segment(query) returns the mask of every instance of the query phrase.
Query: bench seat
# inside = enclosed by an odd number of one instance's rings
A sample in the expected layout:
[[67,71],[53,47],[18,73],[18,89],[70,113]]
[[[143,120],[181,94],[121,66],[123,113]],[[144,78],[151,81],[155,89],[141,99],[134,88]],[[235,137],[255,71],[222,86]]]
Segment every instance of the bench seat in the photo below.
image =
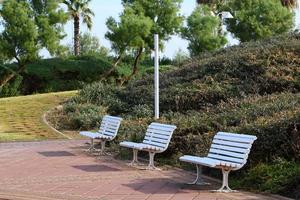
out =
[[226,167],[235,168],[240,168],[241,166],[240,164],[224,161],[217,160],[215,159],[205,157],[201,157],[185,155],[186,156],[180,157],[180,161],[182,161],[192,163],[197,165],[201,165],[209,167],[218,168]]
[[153,122],[148,126],[143,142],[139,143],[134,142],[126,141],[120,143],[120,146],[133,149],[133,159],[130,165],[134,165],[138,164],[138,151],[145,151],[149,152],[149,164],[147,168],[148,169],[157,169],[154,165],[154,155],[157,153],[161,153],[165,151],[167,149],[171,139],[173,133],[176,128],[176,126],[172,125],[157,123]]
[[201,177],[202,171],[202,166],[221,169],[223,174],[223,183],[221,188],[216,191],[221,192],[232,192],[229,186],[228,181],[229,172],[233,170],[237,170],[241,168],[246,164],[253,142],[257,139],[256,136],[242,134],[219,132],[213,138],[212,144],[207,157],[201,157],[189,155],[185,155],[179,158],[180,161],[196,164],[197,170],[197,178],[192,184],[204,185],[206,184]]
[[95,139],[103,139],[110,140],[114,138],[112,136],[108,136],[100,133],[98,132],[82,131],[81,130],[80,135]]
[[126,142],[122,142],[121,141],[120,146],[130,148],[139,150],[143,150],[148,151],[146,150],[151,150],[159,152],[165,150],[162,148],[146,144],[140,143],[130,142],[124,141]]
[[108,141],[112,141],[116,136],[118,132],[122,119],[123,118],[113,116],[105,115],[102,120],[101,124],[98,131],[97,132],[85,131],[81,131],[79,134],[83,136],[87,137],[91,139],[91,145],[88,151],[93,151],[97,150],[95,147],[94,140],[100,140],[101,147],[100,152],[100,154],[104,154],[105,144]]

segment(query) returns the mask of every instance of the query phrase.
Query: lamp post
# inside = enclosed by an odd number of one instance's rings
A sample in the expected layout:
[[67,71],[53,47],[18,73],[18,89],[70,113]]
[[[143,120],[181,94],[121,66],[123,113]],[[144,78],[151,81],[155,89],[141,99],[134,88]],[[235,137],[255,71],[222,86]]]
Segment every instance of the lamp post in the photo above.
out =
[[155,111],[155,119],[159,119],[159,38],[158,34],[155,34],[154,37],[155,57],[154,55],[154,68],[155,66],[154,73],[154,93]]
[[219,16],[221,19],[221,33],[225,33],[224,32],[223,28],[224,22],[225,19],[230,19],[234,18],[231,13],[226,11],[221,11],[223,12],[220,12],[216,15]]

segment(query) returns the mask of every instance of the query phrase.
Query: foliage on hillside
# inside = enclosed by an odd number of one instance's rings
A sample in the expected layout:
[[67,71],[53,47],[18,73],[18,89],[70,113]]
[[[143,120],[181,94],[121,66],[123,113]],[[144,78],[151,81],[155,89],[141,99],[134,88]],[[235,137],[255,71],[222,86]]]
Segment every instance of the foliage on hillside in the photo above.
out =
[[[257,42],[251,42],[212,53],[204,54],[192,60],[185,66],[175,70],[166,72],[161,74],[161,91],[160,101],[162,116],[160,121],[177,125],[177,128],[168,151],[158,157],[162,161],[178,165],[178,156],[184,154],[205,155],[209,148],[213,135],[219,130],[257,135],[258,139],[255,143],[247,165],[243,170],[236,173],[243,173],[236,182],[238,187],[286,194],[290,195],[295,194],[300,180],[299,170],[300,160],[300,41],[300,35],[295,33]],[[122,124],[118,141],[129,140],[140,141],[148,124],[153,121],[153,85],[152,75],[133,82],[124,88],[117,88],[99,83],[89,85],[82,89],[79,94],[65,105],[63,115],[77,120],[62,121],[60,128],[70,128],[83,129],[95,127],[105,112],[116,115],[120,115],[126,119]],[[286,166],[293,171],[288,174],[280,176],[279,169]],[[257,180],[257,186],[247,184],[247,180]],[[86,118],[93,119],[93,123],[86,123]],[[268,180],[268,184],[261,183]],[[294,177],[289,180],[285,177]],[[269,173],[263,178],[265,172]],[[283,160],[278,165],[278,160]],[[275,180],[271,177],[276,175]]]
[[[102,74],[111,68],[112,64],[111,58],[97,55],[85,55],[87,56],[60,58],[42,59],[33,63],[28,65],[27,69],[20,75],[17,76],[0,90],[0,97],[16,96],[22,94],[29,95],[27,94],[63,91],[80,89],[85,84],[100,80],[102,78]],[[106,78],[106,82],[114,83],[125,76],[129,76],[131,72],[131,60],[129,59],[121,63],[117,68],[113,74]],[[152,65],[153,64],[146,61],[142,63],[139,69],[139,73],[135,77],[139,77],[143,74],[153,74]],[[0,76],[8,70],[15,67],[13,64],[8,66],[0,66]],[[167,66],[162,66],[164,70],[168,70],[173,67],[165,65]],[[166,63],[169,64],[171,60]]]
[[[106,58],[91,56],[82,56],[82,57],[59,58],[46,59],[40,60],[28,65],[27,69],[21,74],[22,78],[22,81],[15,80],[10,82],[10,85],[4,87],[4,91],[0,91],[0,96],[14,96],[20,94],[27,94],[49,92],[64,91],[78,89],[84,83],[89,83],[93,81],[99,80],[102,73],[106,70],[110,68],[110,63]],[[0,75],[8,70],[0,67]],[[13,68],[16,66],[12,65],[11,66],[7,66],[7,68]],[[18,92],[14,91],[17,86]],[[18,84],[14,83],[17,81]]]

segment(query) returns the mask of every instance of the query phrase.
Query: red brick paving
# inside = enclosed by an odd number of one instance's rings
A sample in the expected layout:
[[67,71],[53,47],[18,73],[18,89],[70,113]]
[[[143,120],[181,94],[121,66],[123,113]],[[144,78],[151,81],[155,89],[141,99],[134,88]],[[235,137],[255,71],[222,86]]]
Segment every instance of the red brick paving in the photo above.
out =
[[[197,187],[183,184],[195,176],[180,170],[147,171],[129,167],[123,162],[107,157],[96,158],[87,154],[83,151],[84,145],[84,141],[50,141],[48,142],[10,143],[0,144],[0,200],[84,200],[231,200],[250,199],[255,200],[259,199],[274,200],[278,198],[243,192],[227,194],[210,193],[209,188]],[[219,187],[217,183],[213,183],[211,187],[215,188]]]

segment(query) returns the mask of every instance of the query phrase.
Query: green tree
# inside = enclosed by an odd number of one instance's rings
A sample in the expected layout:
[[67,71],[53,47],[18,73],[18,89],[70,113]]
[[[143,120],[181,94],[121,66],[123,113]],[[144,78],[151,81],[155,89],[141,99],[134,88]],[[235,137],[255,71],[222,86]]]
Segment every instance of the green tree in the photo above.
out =
[[78,56],[80,53],[80,23],[81,17],[83,20],[81,21],[87,25],[88,29],[91,29],[92,27],[92,16],[94,16],[94,14],[92,10],[88,7],[91,0],[63,0],[63,3],[67,5],[68,9],[69,16],[73,19],[74,23],[74,52],[75,56]]
[[142,15],[148,17],[152,20],[153,24],[151,29],[151,33],[145,40],[149,48],[153,50],[154,48],[154,39],[153,34],[159,34],[161,47],[163,47],[163,42],[168,41],[171,37],[173,35],[180,32],[184,18],[184,17],[180,15],[180,11],[182,0],[159,0],[161,1],[155,0],[122,0],[123,4],[130,5],[137,14]]
[[137,70],[137,63],[138,63],[143,50],[146,45],[145,39],[149,36],[151,29],[153,25],[152,21],[150,18],[143,15],[136,14],[134,10],[130,7],[126,6],[123,12],[120,16],[120,21],[118,22],[112,17],[108,18],[106,23],[108,30],[105,36],[111,42],[112,50],[116,53],[117,57],[116,61],[114,63],[112,68],[108,72],[103,75],[104,78],[114,71],[117,65],[122,58],[126,52],[135,51],[137,55],[136,57],[133,71]]
[[282,6],[278,0],[242,0],[244,1],[236,0],[230,0],[228,3],[229,6],[235,14],[233,19],[227,20],[228,30],[234,34],[242,42],[270,37],[271,36],[288,32],[294,27],[294,13],[290,12],[287,8]]
[[[225,0],[197,0],[195,1],[199,4],[203,4],[208,5],[212,8],[216,8],[218,4],[219,6],[220,4],[220,6],[224,4],[225,2]],[[286,7],[290,9],[293,9],[298,7],[298,0],[280,0],[281,4]]]
[[108,54],[108,49],[102,46],[101,45],[99,40],[98,37],[94,36],[89,33],[85,33],[80,35],[80,44],[81,54],[86,55],[98,55],[107,56]]
[[[130,8],[133,15],[142,19],[147,19],[147,24],[152,24],[150,28],[150,33],[144,34],[141,38],[143,42],[135,43],[134,47],[135,55],[132,73],[127,79],[128,80],[137,73],[138,69],[139,62],[143,54],[144,53],[154,49],[154,34],[159,34],[160,40],[160,45],[163,49],[163,42],[168,40],[172,37],[170,36],[180,32],[180,29],[182,25],[183,18],[180,14],[180,8],[182,0],[126,0],[122,0],[123,4],[126,9]],[[123,43],[119,41],[118,44],[118,49],[123,49],[129,47],[128,43],[128,39],[122,39]],[[119,24],[121,27],[126,25]],[[115,47],[115,44],[111,45]]]
[[191,56],[196,56],[205,51],[212,51],[222,47],[227,43],[226,37],[218,32],[218,28],[220,23],[220,19],[216,16],[212,15],[208,6],[204,5],[202,6],[198,6],[193,12],[187,19],[187,26],[183,28],[182,32],[182,36],[190,42],[188,48],[190,52]]
[[16,0],[5,0],[0,9],[1,23],[3,30],[0,36],[0,51],[3,56],[4,57],[9,60],[14,60],[18,63],[16,69],[7,70],[5,73],[1,74],[0,81],[0,88],[3,86],[16,75],[24,71],[27,64],[37,59],[38,59],[38,54],[41,49],[46,48],[51,54],[55,53],[59,46],[60,39],[64,38],[63,31],[63,23],[67,22],[67,17],[62,9],[59,8],[59,3],[55,0],[49,0],[45,1],[41,0],[22,1]]
[[298,0],[280,0],[282,5],[290,9],[293,9],[298,7]]

